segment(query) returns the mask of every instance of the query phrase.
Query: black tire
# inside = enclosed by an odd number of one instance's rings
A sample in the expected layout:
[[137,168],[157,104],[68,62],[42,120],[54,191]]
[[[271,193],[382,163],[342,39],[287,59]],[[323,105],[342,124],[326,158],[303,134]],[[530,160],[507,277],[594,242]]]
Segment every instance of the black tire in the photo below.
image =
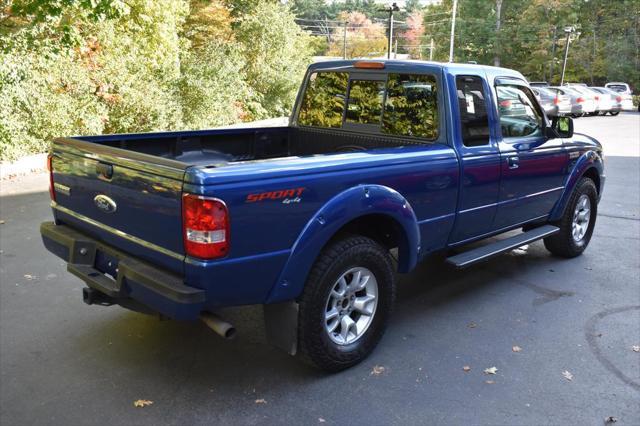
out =
[[[545,246],[552,254],[567,258],[572,258],[581,254],[587,247],[590,241],[596,221],[597,213],[597,190],[593,181],[589,178],[583,177],[578,183],[573,192],[561,219],[557,223],[552,223],[560,228],[559,232],[551,236],[544,239]],[[582,195],[586,195],[589,199],[590,205],[589,221],[586,232],[580,240],[576,241],[573,236],[573,222],[576,206]]]
[[[350,367],[364,360],[372,351],[381,339],[391,315],[395,297],[395,274],[392,260],[387,250],[373,240],[365,237],[348,235],[329,244],[318,257],[309,275],[302,295],[299,301],[298,328],[298,352],[302,359],[328,372],[336,372]],[[330,294],[340,277],[355,266],[365,268],[372,272],[377,282],[377,304],[370,323],[362,335],[351,343],[342,345],[332,341],[325,327],[326,321],[325,317]]]
[[610,115],[613,116],[617,116],[619,113],[619,111],[610,111]]

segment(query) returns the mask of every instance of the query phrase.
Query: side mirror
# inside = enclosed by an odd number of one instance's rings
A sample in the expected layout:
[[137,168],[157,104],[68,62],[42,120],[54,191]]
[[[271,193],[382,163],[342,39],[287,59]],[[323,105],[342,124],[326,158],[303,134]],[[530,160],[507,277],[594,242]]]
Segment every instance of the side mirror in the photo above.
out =
[[559,117],[554,117],[552,121],[552,125],[551,127],[557,135],[557,137],[564,138],[572,138],[574,131],[573,121],[571,117],[561,116]]

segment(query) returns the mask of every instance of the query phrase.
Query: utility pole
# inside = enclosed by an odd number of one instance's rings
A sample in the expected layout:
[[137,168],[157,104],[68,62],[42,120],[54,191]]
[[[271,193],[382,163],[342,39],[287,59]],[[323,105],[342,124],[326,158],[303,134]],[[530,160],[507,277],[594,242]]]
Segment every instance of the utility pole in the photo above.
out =
[[551,57],[550,72],[549,79],[549,83],[552,83],[553,79],[555,61],[555,57],[557,40],[557,26],[554,25],[553,36],[552,52]]
[[389,34],[387,50],[387,58],[390,59],[391,57],[392,46],[393,32],[393,22],[394,24],[393,15],[394,12],[400,11],[400,9],[395,2],[390,6],[383,9],[379,9],[379,11],[385,11],[389,13]]
[[494,57],[494,66],[500,66],[500,54],[499,56],[500,48],[500,40],[501,18],[501,11],[503,0],[496,0],[496,21],[495,34]]
[[430,44],[429,51],[430,49],[429,57],[429,61],[432,61],[433,59],[434,41],[431,37]]
[[570,36],[575,30],[573,26],[563,28],[566,35],[565,48],[563,64],[561,76],[560,85],[563,85],[566,67],[567,60],[568,56],[568,52],[570,40]]
[[450,43],[449,58],[449,62],[453,62],[454,39],[455,31],[455,27],[457,8],[457,0],[453,0],[452,21],[451,26]]
[[344,22],[343,37],[343,59],[346,59],[346,50],[347,32],[347,26],[348,22],[346,21]]

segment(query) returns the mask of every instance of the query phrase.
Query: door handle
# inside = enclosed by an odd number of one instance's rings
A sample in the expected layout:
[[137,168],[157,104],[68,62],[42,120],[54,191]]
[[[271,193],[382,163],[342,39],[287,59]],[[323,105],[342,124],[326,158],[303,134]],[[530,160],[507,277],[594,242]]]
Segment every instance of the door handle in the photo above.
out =
[[509,169],[518,169],[519,167],[519,157],[515,156],[513,156],[507,158],[507,161]]

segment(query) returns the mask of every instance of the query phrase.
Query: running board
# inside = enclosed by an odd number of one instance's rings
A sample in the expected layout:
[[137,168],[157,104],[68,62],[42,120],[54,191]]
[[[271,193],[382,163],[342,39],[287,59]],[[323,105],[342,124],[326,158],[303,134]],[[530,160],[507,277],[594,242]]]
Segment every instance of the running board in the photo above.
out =
[[526,232],[483,246],[446,258],[447,263],[451,264],[460,269],[471,265],[516,248],[544,238],[559,232],[560,228],[550,225],[544,225]]

